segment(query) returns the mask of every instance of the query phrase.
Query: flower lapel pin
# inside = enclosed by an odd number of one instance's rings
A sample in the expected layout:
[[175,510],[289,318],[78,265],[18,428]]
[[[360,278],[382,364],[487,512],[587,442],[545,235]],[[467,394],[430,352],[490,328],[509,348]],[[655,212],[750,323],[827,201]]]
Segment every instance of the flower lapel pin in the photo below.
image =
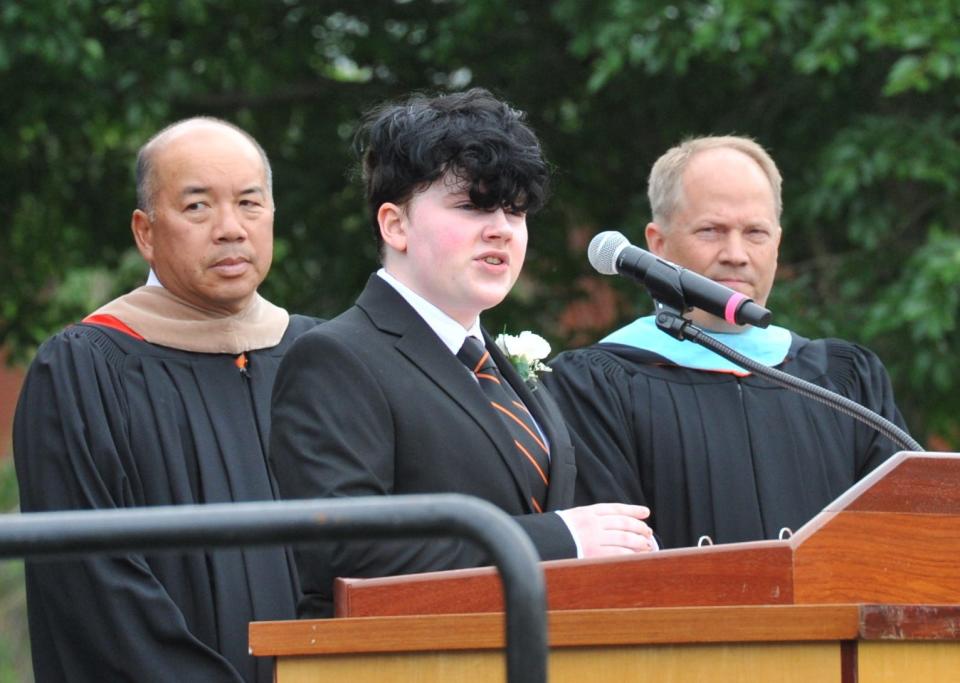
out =
[[551,368],[541,362],[550,355],[551,348],[548,342],[537,334],[528,331],[524,331],[517,335],[501,334],[495,339],[495,343],[508,359],[525,382],[531,385],[535,383],[540,372],[550,372]]

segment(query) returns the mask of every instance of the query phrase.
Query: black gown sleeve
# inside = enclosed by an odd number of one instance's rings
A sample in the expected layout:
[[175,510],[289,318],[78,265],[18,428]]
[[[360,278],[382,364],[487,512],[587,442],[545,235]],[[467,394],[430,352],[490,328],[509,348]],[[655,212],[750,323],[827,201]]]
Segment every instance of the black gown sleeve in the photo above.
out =
[[630,378],[621,365],[590,349],[563,352],[549,363],[553,371],[540,376],[563,413],[576,450],[577,470],[576,505],[612,502],[647,505],[649,498],[643,490],[640,473],[636,469],[636,451]]
[[[876,354],[867,348],[841,340],[827,339],[825,343],[827,360],[827,373],[835,385],[838,392],[877,413],[907,432],[906,423],[896,404],[890,378],[884,366]],[[855,447],[856,478],[860,479],[902,448],[871,427],[856,420]]]
[[[28,609],[35,677],[38,683],[69,681],[242,681],[235,669],[220,655],[191,635],[181,612],[151,570],[144,555],[133,553],[120,556],[90,556],[62,561],[27,561],[26,570]],[[132,462],[128,432],[141,426],[128,424],[121,377],[100,349],[74,330],[67,330],[41,347],[25,381],[14,418],[14,454],[23,511],[120,508],[134,504],[128,468]]]

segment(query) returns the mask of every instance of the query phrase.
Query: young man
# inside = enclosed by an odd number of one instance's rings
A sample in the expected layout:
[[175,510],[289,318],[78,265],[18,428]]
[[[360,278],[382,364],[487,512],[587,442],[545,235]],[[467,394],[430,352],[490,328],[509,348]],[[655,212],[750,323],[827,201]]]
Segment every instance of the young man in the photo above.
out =
[[[283,497],[296,498],[454,492],[482,497],[511,514],[529,534],[543,559],[624,553],[648,550],[650,545],[646,508],[612,503],[572,509],[576,471],[572,441],[554,404],[544,390],[530,391],[480,326],[479,315],[506,298],[522,269],[527,243],[527,215],[543,206],[549,174],[537,139],[518,113],[481,89],[433,98],[416,97],[372,111],[360,133],[367,198],[384,268],[372,275],[354,307],[299,339],[281,365],[274,394],[271,456]],[[305,597],[302,615],[329,615],[335,576],[375,576],[474,566],[488,561],[478,549],[456,538],[426,541],[333,543],[299,547],[296,556]]]
[[[299,333],[316,324],[314,320],[292,315],[261,298],[256,291],[271,266],[274,210],[269,162],[261,147],[249,135],[225,121],[199,118],[179,122],[158,133],[139,152],[137,168],[138,207],[132,214],[132,228],[138,248],[151,267],[149,284],[121,297],[44,343],[32,365],[19,401],[14,428],[14,452],[23,511],[113,508],[275,499],[275,483],[266,461],[270,393],[280,357]],[[67,681],[272,681],[272,664],[248,655],[247,630],[249,621],[293,618],[298,592],[292,558],[282,547],[257,549],[98,556],[62,562],[27,562],[26,583],[35,678],[39,683]]]
[[[650,315],[608,335],[600,344],[558,355],[546,380],[571,425],[605,463],[613,481],[628,488],[627,500],[651,506],[658,534],[666,547],[694,545],[703,534],[718,543],[777,538],[780,528],[797,529],[866,473],[899,449],[865,425],[822,405],[759,378],[690,341],[679,342],[657,328]],[[668,151],[655,163],[648,182],[653,221],[646,226],[646,242],[653,253],[734,289],[764,305],[773,285],[781,233],[781,177],[771,157],[754,141],[740,137],[709,137],[690,140]],[[903,426],[884,367],[870,350],[838,339],[809,340],[782,328],[739,328],[696,308],[687,316],[717,339],[756,360],[839,393]]]

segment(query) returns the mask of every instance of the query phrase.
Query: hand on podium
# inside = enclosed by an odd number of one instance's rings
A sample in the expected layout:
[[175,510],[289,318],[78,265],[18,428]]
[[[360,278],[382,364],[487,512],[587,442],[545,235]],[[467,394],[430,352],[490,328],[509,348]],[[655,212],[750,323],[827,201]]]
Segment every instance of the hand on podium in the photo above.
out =
[[566,523],[577,542],[578,548],[578,557],[585,558],[628,554],[658,550],[659,547],[651,529],[643,520],[649,517],[650,509],[644,506],[615,503],[601,503],[592,505],[568,509],[559,513]]

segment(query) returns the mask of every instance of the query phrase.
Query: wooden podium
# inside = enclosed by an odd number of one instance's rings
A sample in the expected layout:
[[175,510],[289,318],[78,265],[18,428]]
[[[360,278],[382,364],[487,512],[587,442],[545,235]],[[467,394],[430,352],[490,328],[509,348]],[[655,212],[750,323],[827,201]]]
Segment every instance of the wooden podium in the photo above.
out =
[[[838,499],[788,539],[673,550],[624,559],[569,560],[544,563],[549,605],[550,677],[552,681],[634,680],[643,681],[835,681],[845,683],[960,680],[960,455],[899,453]],[[336,586],[337,619],[251,623],[250,644],[253,655],[277,657],[277,680],[283,683],[320,680],[490,681],[504,679],[502,597],[495,569],[480,568],[376,579],[341,579]]]

